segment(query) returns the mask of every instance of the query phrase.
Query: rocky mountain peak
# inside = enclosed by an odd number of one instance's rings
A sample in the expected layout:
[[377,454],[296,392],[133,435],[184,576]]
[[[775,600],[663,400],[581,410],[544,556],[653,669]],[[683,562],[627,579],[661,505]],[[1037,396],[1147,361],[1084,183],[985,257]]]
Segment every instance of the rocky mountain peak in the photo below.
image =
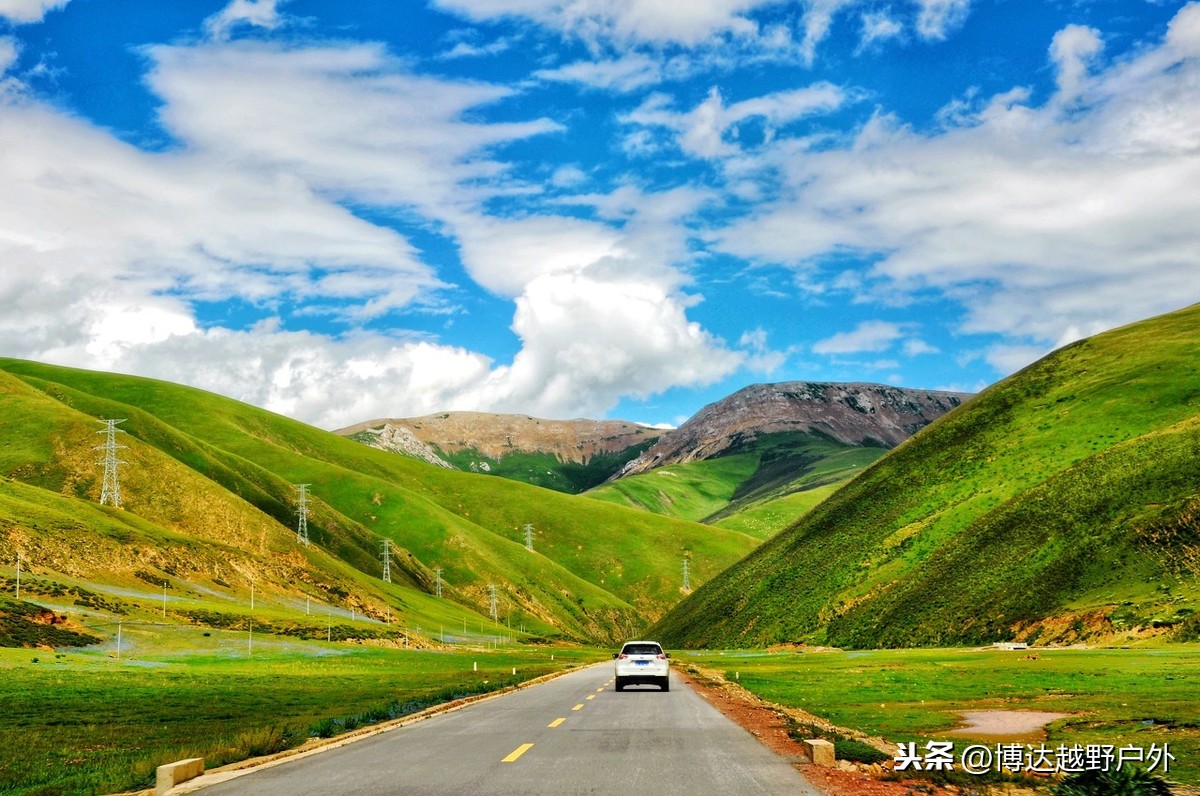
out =
[[712,458],[763,435],[786,432],[821,434],[844,444],[894,447],[938,417],[960,405],[971,396],[966,393],[919,390],[864,383],[786,382],[752,385],[707,406],[678,428],[665,434],[643,454],[625,466],[617,477],[644,472],[664,465]]

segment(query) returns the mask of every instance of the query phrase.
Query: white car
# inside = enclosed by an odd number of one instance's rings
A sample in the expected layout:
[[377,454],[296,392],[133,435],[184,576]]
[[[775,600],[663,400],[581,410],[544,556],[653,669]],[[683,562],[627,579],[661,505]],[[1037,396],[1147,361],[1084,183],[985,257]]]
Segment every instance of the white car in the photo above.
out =
[[615,689],[620,692],[628,685],[647,684],[658,685],[662,691],[670,691],[669,672],[669,655],[665,653],[659,643],[652,641],[631,641],[625,643],[619,653],[614,655],[615,663]]

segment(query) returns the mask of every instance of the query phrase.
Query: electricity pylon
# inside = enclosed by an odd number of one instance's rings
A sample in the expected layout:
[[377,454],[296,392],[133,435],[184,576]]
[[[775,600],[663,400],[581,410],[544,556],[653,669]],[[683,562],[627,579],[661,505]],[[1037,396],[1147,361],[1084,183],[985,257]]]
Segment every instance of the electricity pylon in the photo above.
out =
[[104,451],[104,459],[96,464],[104,466],[102,485],[102,492],[100,500],[101,505],[108,503],[118,508],[122,506],[118,472],[118,466],[125,463],[117,458],[117,450],[128,447],[116,444],[116,433],[127,433],[115,427],[120,423],[125,422],[125,419],[102,419],[97,421],[104,424],[105,428],[98,431],[97,433],[106,435],[105,443],[93,449]]
[[309,543],[307,520],[308,513],[307,492],[307,488],[312,484],[297,484],[299,495],[297,509],[298,518],[297,535],[297,542],[307,547]]

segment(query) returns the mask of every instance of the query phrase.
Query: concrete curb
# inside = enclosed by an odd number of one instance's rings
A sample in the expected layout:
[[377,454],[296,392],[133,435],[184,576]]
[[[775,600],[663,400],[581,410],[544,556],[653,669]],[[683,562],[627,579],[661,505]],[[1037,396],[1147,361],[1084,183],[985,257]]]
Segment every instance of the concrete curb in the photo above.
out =
[[[329,739],[313,739],[298,747],[264,757],[246,759],[214,769],[174,787],[166,792],[166,796],[181,796],[266,768],[308,757],[417,723],[435,716],[456,711],[478,703],[506,696],[517,691],[607,663],[598,662],[540,676],[513,686],[436,705],[414,714],[367,727]],[[115,796],[154,796],[156,790],[152,789],[110,795]]]

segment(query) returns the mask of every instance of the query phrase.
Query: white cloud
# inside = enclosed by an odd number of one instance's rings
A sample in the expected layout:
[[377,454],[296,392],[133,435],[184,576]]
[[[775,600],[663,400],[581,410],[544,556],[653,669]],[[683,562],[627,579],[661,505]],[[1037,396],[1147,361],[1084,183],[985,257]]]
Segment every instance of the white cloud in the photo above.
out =
[[911,357],[920,355],[941,353],[940,349],[918,338],[911,338],[904,341],[903,348],[904,354]]
[[438,219],[477,199],[465,185],[485,186],[503,178],[505,164],[479,155],[488,147],[560,129],[549,120],[481,125],[463,120],[468,111],[509,97],[513,90],[493,85],[452,81],[412,74],[378,44],[294,48],[252,41],[194,47],[152,47],[148,51],[155,63],[148,81],[165,103],[160,113],[167,128],[189,145],[253,169],[289,173],[334,196],[364,203],[409,207]]
[[635,41],[697,45],[719,34],[741,36],[754,35],[758,26],[745,15],[762,6],[773,4],[776,0],[436,0],[435,6],[480,21],[493,21],[508,17],[523,17],[544,26],[592,43],[604,40]]
[[25,24],[43,21],[47,12],[60,9],[66,6],[69,0],[0,0],[0,19],[5,19],[15,24]]
[[675,133],[678,145],[686,153],[695,157],[709,159],[727,157],[742,149],[730,139],[736,135],[738,125],[750,119],[760,118],[765,125],[764,138],[768,143],[778,128],[803,118],[830,112],[840,107],[847,99],[843,91],[832,84],[821,82],[803,88],[778,92],[726,105],[718,88],[713,87],[705,100],[689,112],[671,110],[671,99],[656,93],[620,120],[625,123],[645,127],[663,127]]
[[12,37],[0,37],[0,79],[16,64],[20,51],[18,43],[16,39]]
[[661,82],[665,73],[662,58],[653,58],[643,54],[634,52],[615,59],[592,61],[580,61],[553,69],[535,71],[534,76],[545,81],[574,83],[599,90],[628,92]]
[[706,385],[727,376],[741,364],[742,355],[731,351],[699,325],[686,319],[686,301],[657,282],[631,274],[625,278],[596,278],[584,273],[542,275],[530,283],[518,301],[513,329],[522,340],[522,349],[510,366],[495,369],[476,402],[499,410],[560,415],[565,406],[585,415],[605,412],[623,396],[644,398],[677,385]]
[[277,9],[277,0],[230,0],[232,1],[220,11],[204,20],[204,30],[212,39],[222,41],[228,39],[229,35],[238,27],[247,26],[273,30],[282,24],[282,18]]
[[903,337],[903,331],[898,324],[880,321],[866,321],[860,323],[851,331],[837,333],[828,338],[819,341],[812,346],[813,352],[819,354],[839,354],[869,352],[880,352],[889,349],[895,342]]
[[340,340],[305,331],[285,331],[266,325],[244,331],[212,329],[171,337],[158,343],[130,345],[117,365],[122,369],[179,382],[190,383],[334,430],[370,418],[400,415],[415,416],[439,411],[478,408],[463,398],[487,377],[490,362],[486,357],[461,348],[420,341],[399,341],[379,335],[360,335]]
[[[933,289],[963,303],[968,311],[959,331],[1002,335],[1019,346],[989,355],[990,362],[1008,367],[1021,357],[1061,339],[1068,329],[1108,328],[1200,300],[1196,255],[1200,245],[1200,111],[1200,3],[1191,3],[1178,12],[1164,41],[1068,85],[1081,93],[1067,113],[1057,96],[1040,107],[1029,104],[1029,91],[1018,89],[990,98],[957,125],[936,134],[918,134],[880,113],[863,127],[853,145],[813,152],[801,142],[781,140],[756,155],[759,166],[773,168],[783,183],[777,199],[723,232],[720,247],[733,254],[792,265],[812,278],[815,262],[849,252],[876,260],[870,280],[875,298]],[[1082,35],[1082,46],[1060,48],[1079,56],[1094,49]]]
[[567,188],[578,185],[587,180],[587,174],[577,166],[571,165],[557,167],[548,182],[553,186],[559,188]]
[[800,46],[801,56],[806,63],[811,65],[815,59],[816,46],[827,37],[835,15],[843,9],[853,4],[855,0],[808,0],[801,22],[804,33]]
[[544,215],[513,219],[501,219],[483,216],[464,218],[458,231],[462,260],[477,283],[498,295],[513,297],[520,295],[527,285],[540,276],[580,271],[606,257],[620,255],[619,234],[606,225],[574,218]]
[[748,352],[744,365],[748,371],[764,374],[768,376],[777,370],[787,361],[788,352],[773,350],[768,346],[768,333],[762,326],[743,333],[739,339],[738,346]]
[[858,47],[859,52],[869,49],[875,44],[893,39],[901,35],[903,31],[903,25],[886,11],[874,11],[861,14],[862,25],[860,43]]
[[1070,100],[1077,96],[1082,89],[1084,80],[1087,76],[1090,65],[1102,51],[1103,44],[1098,31],[1093,28],[1077,25],[1070,25],[1055,34],[1050,47],[1051,58],[1057,68],[1057,82],[1060,99]]
[[964,22],[969,14],[971,0],[916,0],[919,10],[916,27],[922,38],[929,40],[943,40]]
[[[474,109],[510,96],[507,88],[414,75],[377,45],[290,46],[241,41],[149,48],[149,85],[162,101],[160,116],[178,145],[164,152],[146,153],[77,118],[25,96],[6,97],[0,115],[0,262],[0,350],[8,355],[148,375],[194,384],[332,428],[372,416],[461,409],[538,411],[547,416],[603,412],[625,395],[647,396],[677,385],[709,383],[738,367],[744,357],[686,317],[694,298],[682,293],[689,250],[686,219],[705,199],[688,188],[649,196],[632,187],[575,201],[592,205],[601,221],[551,215],[498,218],[484,213],[484,200],[522,186],[508,177],[506,164],[489,156],[492,147],[559,129],[546,119],[493,125],[467,119]],[[268,312],[278,303],[299,303],[305,311],[339,313],[352,322],[420,304],[445,287],[405,237],[346,209],[363,204],[413,214],[460,244],[466,269],[482,286],[516,301],[513,327],[522,347],[510,365],[458,347],[355,331],[338,336],[287,330],[278,320],[239,330],[201,324],[193,303],[240,299]]]

